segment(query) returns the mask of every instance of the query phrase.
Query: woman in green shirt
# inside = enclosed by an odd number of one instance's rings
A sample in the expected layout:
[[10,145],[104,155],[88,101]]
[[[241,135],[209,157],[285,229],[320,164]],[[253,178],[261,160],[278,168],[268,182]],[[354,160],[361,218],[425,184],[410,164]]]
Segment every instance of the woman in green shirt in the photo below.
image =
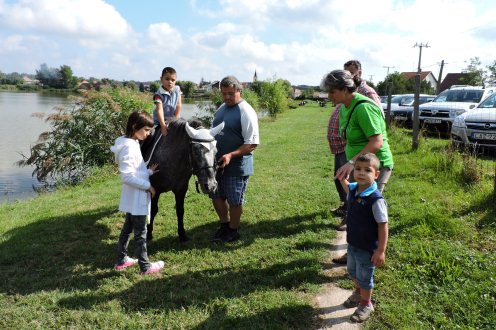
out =
[[377,180],[378,189],[382,192],[390,176],[394,164],[392,154],[389,147],[386,128],[386,124],[381,109],[370,99],[356,92],[357,88],[353,80],[353,76],[349,71],[343,70],[334,70],[326,75],[322,80],[321,85],[321,89],[328,92],[329,98],[335,104],[343,104],[340,111],[339,123],[341,136],[346,142],[345,152],[348,162],[337,170],[335,178],[339,180],[349,177],[354,167],[354,161],[359,155],[369,152],[376,154],[380,161],[380,174]]

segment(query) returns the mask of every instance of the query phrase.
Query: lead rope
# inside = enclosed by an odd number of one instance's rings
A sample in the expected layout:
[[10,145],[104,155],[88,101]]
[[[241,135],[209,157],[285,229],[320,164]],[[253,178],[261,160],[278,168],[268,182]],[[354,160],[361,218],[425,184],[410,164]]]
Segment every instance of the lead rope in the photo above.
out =
[[154,144],[152,150],[148,159],[145,163],[145,164],[147,167],[149,163],[151,159],[151,157],[152,157],[157,144],[160,140],[162,137],[163,135],[160,131],[160,135]]

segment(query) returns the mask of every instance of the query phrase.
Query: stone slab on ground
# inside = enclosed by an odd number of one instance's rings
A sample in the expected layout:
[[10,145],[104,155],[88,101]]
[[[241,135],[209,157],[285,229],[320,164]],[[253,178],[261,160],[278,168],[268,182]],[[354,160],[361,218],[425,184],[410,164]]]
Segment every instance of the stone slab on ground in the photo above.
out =
[[344,301],[352,294],[352,290],[347,290],[337,287],[333,282],[337,279],[343,278],[346,274],[346,266],[333,263],[331,259],[343,255],[346,251],[346,231],[338,231],[336,237],[332,243],[328,263],[329,267],[324,271],[329,278],[329,282],[324,286],[322,290],[315,298],[315,304],[318,311],[319,323],[318,330],[330,329],[337,330],[360,329],[360,323],[355,323],[350,321],[350,317],[356,308],[347,308],[343,306]]

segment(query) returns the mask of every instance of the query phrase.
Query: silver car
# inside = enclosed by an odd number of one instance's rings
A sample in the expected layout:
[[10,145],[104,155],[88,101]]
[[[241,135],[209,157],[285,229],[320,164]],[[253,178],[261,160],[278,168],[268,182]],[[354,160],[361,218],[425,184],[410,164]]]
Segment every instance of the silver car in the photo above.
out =
[[420,116],[419,118],[422,125],[427,128],[435,128],[441,131],[450,132],[451,125],[455,118],[468,110],[473,109],[483,100],[489,95],[493,94],[496,90],[496,86],[489,86],[485,87],[479,86],[452,86],[451,88],[442,92],[431,102],[426,103],[419,106]]
[[[391,104],[391,120],[397,122],[397,124],[404,125],[411,128],[413,121],[413,114],[414,94],[406,94],[402,98],[397,105]],[[419,94],[419,104],[423,104],[432,101],[437,96],[433,95]]]
[[454,144],[458,146],[477,147],[487,147],[496,149],[496,94],[492,94],[483,101],[475,108],[464,113],[456,117],[453,122],[451,130],[451,137]]

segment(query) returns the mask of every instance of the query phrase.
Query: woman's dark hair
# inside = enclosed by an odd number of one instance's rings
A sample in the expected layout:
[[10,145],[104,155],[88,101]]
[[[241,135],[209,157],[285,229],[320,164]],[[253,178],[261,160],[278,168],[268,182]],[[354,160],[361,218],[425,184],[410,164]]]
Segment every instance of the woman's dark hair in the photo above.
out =
[[135,111],[130,114],[127,122],[125,136],[131,138],[134,134],[137,131],[144,127],[148,127],[153,128],[154,124],[152,116],[145,111],[141,110],[139,111]]
[[324,76],[321,82],[320,87],[323,91],[328,92],[332,90],[347,90],[350,92],[355,92],[357,88],[353,79],[353,77],[349,71],[345,70],[334,70]]

